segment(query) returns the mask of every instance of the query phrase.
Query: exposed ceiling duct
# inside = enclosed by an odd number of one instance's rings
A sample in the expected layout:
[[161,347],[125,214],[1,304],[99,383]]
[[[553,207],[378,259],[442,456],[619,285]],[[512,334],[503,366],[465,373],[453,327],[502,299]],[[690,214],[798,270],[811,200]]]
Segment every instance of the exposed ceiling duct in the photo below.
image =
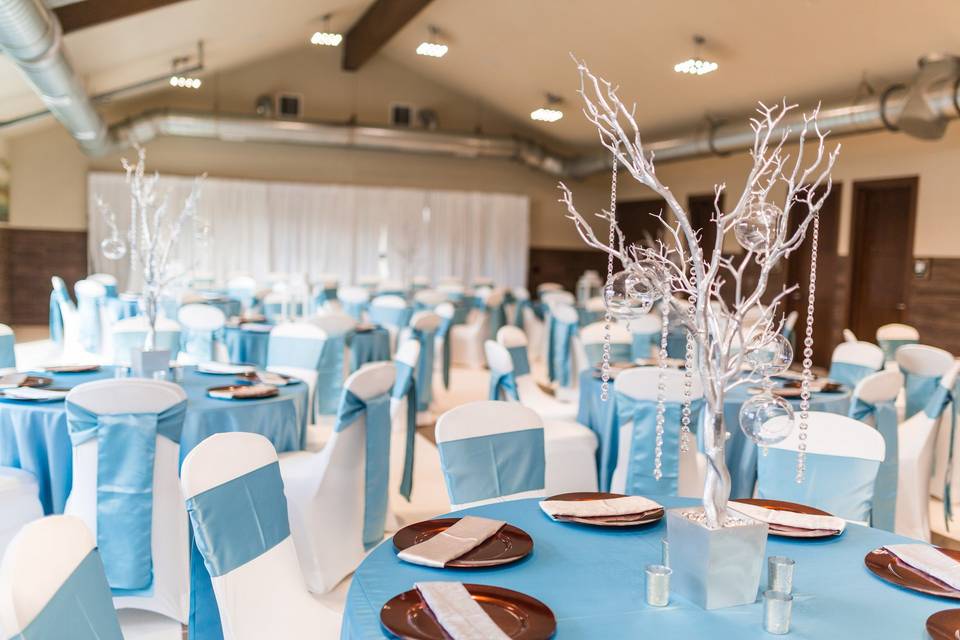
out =
[[95,154],[103,153],[108,148],[108,130],[104,121],[94,108],[85,90],[64,54],[59,22],[39,0],[0,0],[0,48],[16,63],[29,83],[40,96],[46,106],[88,153]]

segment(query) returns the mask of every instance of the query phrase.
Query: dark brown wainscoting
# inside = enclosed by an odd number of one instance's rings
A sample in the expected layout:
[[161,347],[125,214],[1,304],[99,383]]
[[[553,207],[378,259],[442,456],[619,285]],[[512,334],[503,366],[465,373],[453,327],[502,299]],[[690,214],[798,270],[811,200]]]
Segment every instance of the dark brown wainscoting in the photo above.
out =
[[529,254],[528,289],[535,294],[536,287],[543,282],[556,282],[561,284],[566,290],[574,292],[577,281],[584,271],[590,269],[596,270],[602,279],[606,280],[607,264],[606,254],[600,250],[586,249],[560,249],[538,248],[532,247]]
[[63,231],[16,229],[0,229],[0,322],[12,324],[45,324],[48,320],[51,275],[60,275],[72,290],[73,284],[87,274],[87,231]]
[[960,258],[928,258],[930,265],[928,279],[911,278],[908,285],[908,301],[905,321],[918,329],[922,343],[940,347],[956,355],[960,355]]

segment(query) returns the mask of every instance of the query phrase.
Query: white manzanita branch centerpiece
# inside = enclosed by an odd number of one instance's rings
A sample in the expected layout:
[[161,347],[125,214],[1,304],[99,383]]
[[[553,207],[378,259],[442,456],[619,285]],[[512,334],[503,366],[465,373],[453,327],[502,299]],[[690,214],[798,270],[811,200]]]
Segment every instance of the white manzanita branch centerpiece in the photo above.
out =
[[193,233],[195,248],[203,249],[209,241],[210,226],[198,213],[201,184],[205,175],[196,178],[178,214],[170,214],[170,191],[158,188],[160,176],[156,172],[150,175],[146,174],[146,151],[138,146],[135,165],[123,157],[122,162],[130,192],[130,210],[129,225],[125,235],[121,234],[115,212],[99,195],[96,200],[97,206],[110,233],[101,243],[101,251],[108,260],[121,260],[129,251],[131,281],[137,273],[142,283],[140,298],[141,311],[147,320],[147,328],[143,351],[156,350],[156,333],[160,299],[165,288],[186,272],[178,258],[178,246],[183,232],[188,229]]
[[[669,188],[657,178],[653,152],[645,149],[635,118],[635,106],[629,109],[617,96],[617,88],[578,62],[585,116],[596,127],[602,144],[613,156],[614,186],[618,167],[666,201],[669,215],[655,214],[663,225],[665,239],[648,246],[628,243],[617,223],[613,198],[610,209],[596,215],[609,225],[609,243],[603,243],[574,205],[572,192],[561,182],[562,200],[583,241],[622,263],[622,271],[610,274],[604,293],[609,316],[627,319],[648,312],[658,299],[666,321],[671,311],[687,332],[689,364],[699,373],[705,393],[701,440],[708,463],[703,498],[702,524],[708,531],[741,525],[742,519],[726,515],[732,481],[724,458],[727,436],[723,410],[726,394],[739,385],[758,384],[789,367],[793,356],[791,345],[782,335],[782,301],[798,287],[794,284],[767,296],[769,277],[778,263],[800,247],[810,229],[814,248],[807,322],[803,336],[804,376],[798,429],[805,430],[809,399],[816,250],[819,212],[831,189],[831,173],[840,149],[826,150],[827,133],[819,130],[817,109],[804,115],[796,133],[796,145],[787,153],[791,130],[784,117],[796,107],[784,103],[773,106],[760,105],[751,123],[755,136],[750,152],[753,163],[733,207],[724,211],[721,204],[726,185],[716,185],[712,223],[717,227],[714,247],[700,247],[701,231],[693,227],[690,216]],[[740,428],[759,445],[772,444],[786,438],[795,422],[791,404],[766,391],[743,403]],[[724,238],[732,231],[744,252],[738,256],[723,255]],[[797,470],[797,481],[803,480],[805,433],[801,431]],[[774,190],[785,189],[781,207],[774,204]],[[657,452],[662,444],[662,430],[676,425],[658,425]],[[665,326],[660,356],[665,357],[666,332]],[[751,286],[745,280],[749,268],[755,278]],[[783,420],[769,421],[773,416],[785,416]]]

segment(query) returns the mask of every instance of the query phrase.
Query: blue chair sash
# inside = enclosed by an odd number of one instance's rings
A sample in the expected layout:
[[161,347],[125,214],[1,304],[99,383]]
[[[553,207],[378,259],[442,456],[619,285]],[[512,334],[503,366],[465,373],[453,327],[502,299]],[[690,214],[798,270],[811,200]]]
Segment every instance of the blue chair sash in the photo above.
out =
[[488,398],[491,400],[501,400],[501,399],[519,402],[518,388],[514,371],[504,372],[498,372],[491,370],[490,389]]
[[848,414],[852,418],[863,421],[872,416],[876,427],[883,437],[886,445],[885,460],[880,464],[875,485],[871,523],[874,527],[894,532],[898,476],[898,419],[896,406],[893,401],[870,404],[859,398],[854,398]]
[[633,337],[631,353],[631,360],[651,358],[654,348],[658,346],[661,335],[660,332],[655,332],[651,333],[634,333]]
[[531,373],[531,368],[529,362],[527,347],[521,344],[520,346],[510,347],[506,349],[510,355],[514,369],[514,375],[517,377],[529,374]]
[[416,382],[418,393],[418,411],[427,411],[432,401],[432,384],[434,361],[434,346],[436,334],[436,330],[412,329],[411,334],[420,344],[420,353],[416,369]]
[[368,310],[368,317],[371,322],[381,325],[395,327],[406,327],[409,323],[413,313],[412,308],[408,307],[400,308],[379,306],[375,304],[371,304]]
[[101,297],[78,296],[77,307],[79,320],[80,342],[84,349],[90,352],[99,352],[101,347],[101,332],[102,328],[100,315]]
[[687,332],[682,326],[670,327],[668,335],[667,350],[667,354],[669,358],[682,359],[686,358],[686,352]]
[[572,384],[571,359],[571,342],[578,329],[577,325],[572,323],[568,324],[560,322],[551,314],[548,321],[548,375],[551,382],[557,382],[563,387],[568,387]]
[[896,352],[899,347],[906,345],[918,344],[918,339],[878,339],[878,344],[884,352],[885,360],[890,361],[896,360],[895,359]]
[[605,312],[601,311],[591,311],[581,307],[577,308],[580,326],[585,326],[601,320],[605,317]]
[[124,640],[121,631],[101,561],[96,549],[92,549],[74,570],[37,615],[19,634],[12,636],[12,640]]
[[439,443],[438,447],[450,502],[459,504],[543,489],[545,470],[544,441],[543,428],[537,427],[524,430],[480,436]]
[[[146,332],[121,332],[113,334],[115,357],[120,361],[127,361],[132,349],[143,349],[146,338]],[[157,331],[156,336],[156,348],[160,350],[170,350],[170,359],[176,359],[181,345],[181,331]]]
[[904,418],[908,419],[926,408],[928,401],[939,386],[940,376],[933,376],[925,375],[903,371],[905,390],[905,413]]
[[61,293],[55,289],[51,292],[49,306],[49,328],[51,341],[57,344],[63,344],[63,330],[64,332],[62,312],[60,307]]
[[876,476],[880,465],[879,461],[811,453],[806,453],[806,468],[804,482],[796,483],[796,451],[770,448],[758,458],[758,498],[784,500],[808,505],[825,510],[841,518],[858,521],[870,521]]
[[270,335],[268,345],[267,366],[287,366],[313,370],[317,370],[320,364],[320,360],[324,349],[324,340],[294,336]]
[[846,362],[832,362],[829,370],[828,377],[853,389],[861,380],[877,371],[878,370],[868,366]]
[[407,401],[407,429],[405,437],[405,451],[403,471],[401,477],[400,494],[409,501],[412,493],[414,456],[416,428],[417,398],[417,393],[415,377],[415,369],[408,364],[395,361],[396,375],[395,381],[391,395],[392,399],[399,401],[406,397]]
[[351,332],[348,336],[347,342],[350,352],[350,371],[354,372],[366,363],[389,361],[391,357],[389,335],[385,329],[368,332]]
[[454,305],[454,313],[452,321],[452,324],[457,325],[465,323],[469,315],[469,313],[472,307],[469,301],[460,296],[461,297],[451,299]]
[[186,410],[185,400],[160,413],[96,414],[74,403],[66,402],[69,435],[74,447],[96,437],[97,441],[97,543],[103,557],[108,582],[116,594],[140,593],[151,588],[153,579],[151,540],[153,493],[153,474],[157,437],[161,436],[179,443]]
[[316,410],[319,415],[332,415],[337,412],[343,387],[344,369],[344,361],[346,346],[346,334],[329,335],[324,341],[320,358],[317,368],[318,372]]
[[490,340],[496,340],[498,330],[507,324],[505,309],[502,302],[499,304],[486,306],[486,308],[489,320],[490,336]]
[[243,289],[227,289],[227,296],[239,301],[241,304],[243,309],[248,310],[254,307],[257,301],[257,299],[254,291],[245,288]]
[[933,420],[938,420],[947,406],[952,406],[948,452],[944,481],[943,502],[946,527],[949,531],[949,523],[952,518],[952,483],[954,459],[954,450],[959,408],[956,400],[958,396],[956,389],[952,390],[939,384],[931,394],[923,410],[927,417]]
[[449,389],[450,378],[451,356],[450,329],[453,323],[452,318],[441,318],[437,331],[437,336],[442,342],[442,378],[445,389]]
[[192,329],[183,325],[180,334],[180,350],[201,360],[210,360],[214,359],[214,346],[218,339],[218,332]]
[[514,320],[513,324],[518,327],[524,328],[524,309],[527,308],[533,309],[533,305],[529,299],[520,299],[522,300],[517,300],[515,305]]
[[15,336],[12,334],[0,335],[0,368],[16,368],[15,347]]
[[384,535],[388,499],[389,455],[391,432],[390,407],[390,396],[386,393],[364,400],[347,390],[343,390],[335,430],[338,434],[356,422],[361,416],[365,415],[366,432],[365,441],[365,485],[363,539],[364,549],[370,549],[381,541]]
[[[633,359],[633,345],[630,343],[610,343],[610,362],[631,362]],[[592,343],[583,345],[587,358],[587,363],[592,366],[601,363],[603,358],[603,343]]]
[[343,311],[359,322],[363,320],[363,314],[367,307],[367,303],[355,302],[350,302],[341,300],[341,304]]
[[222,576],[242,566],[278,545],[290,535],[286,500],[278,462],[273,462],[191,497],[185,503],[192,524],[195,543],[203,558],[204,563],[211,577]]
[[[636,495],[676,495],[679,475],[679,429],[683,405],[679,402],[665,402],[665,428],[663,438],[661,465],[662,476],[660,480],[654,479],[657,405],[656,401],[638,400],[621,392],[616,392],[616,402],[619,426],[633,422],[629,458],[627,462],[626,493]],[[696,430],[703,404],[701,398],[691,402],[691,429]]]

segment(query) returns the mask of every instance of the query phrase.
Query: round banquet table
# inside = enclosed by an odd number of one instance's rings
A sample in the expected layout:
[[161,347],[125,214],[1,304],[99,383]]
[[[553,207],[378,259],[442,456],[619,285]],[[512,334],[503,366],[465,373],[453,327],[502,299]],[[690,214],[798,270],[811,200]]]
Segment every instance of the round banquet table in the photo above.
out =
[[[606,403],[600,399],[602,381],[594,375],[594,368],[589,368],[581,372],[579,380],[579,399],[578,422],[591,428],[597,435],[599,443],[597,457],[600,491],[608,490],[617,459],[619,432],[616,415],[616,396],[611,393]],[[750,396],[748,387],[743,385],[735,388],[726,395],[724,406],[724,418],[726,429],[730,436],[727,442],[725,456],[731,476],[731,498],[752,497],[756,480],[758,448],[739,428],[739,412],[742,405]],[[811,394],[810,411],[820,411],[846,415],[849,409],[851,393],[848,389],[840,392]],[[799,407],[799,398],[789,399],[795,410]]]
[[[299,382],[281,387],[276,397],[251,400],[214,399],[206,395],[207,388],[235,383],[236,377],[198,373],[194,367],[185,367],[182,385],[188,397],[187,409],[180,442],[181,459],[202,440],[215,433],[240,431],[260,433],[268,438],[279,452],[302,450],[306,431],[307,417],[307,385]],[[25,469],[37,476],[41,500],[46,514],[62,513],[72,485],[72,447],[68,431],[64,401],[38,402],[12,400],[0,397],[0,465]],[[38,374],[53,378],[52,388],[71,388],[80,384],[114,377],[114,367],[102,367],[98,371],[85,373]]]
[[[224,340],[230,362],[252,364],[260,368],[266,368],[268,356],[269,330],[247,328],[242,326],[225,326],[224,331]],[[358,332],[352,331],[347,334],[347,344],[350,348],[350,372],[355,371],[368,362],[390,361],[391,357],[389,331],[382,327],[376,327],[369,330]],[[267,328],[268,323],[259,325]]]
[[[400,562],[389,538],[372,551],[356,571],[347,597],[341,639],[354,640],[390,637],[382,628],[378,619],[382,606],[394,596],[412,588],[417,581],[456,581],[493,585],[526,593],[549,606],[557,618],[556,639],[654,638],[740,640],[772,638],[762,629],[763,603],[706,611],[671,593],[670,605],[659,609],[644,604],[644,566],[660,562],[660,541],[666,534],[666,519],[647,527],[614,529],[551,521],[539,508],[535,498],[487,505],[453,513],[501,519],[528,532],[534,541],[533,554],[516,563],[497,568],[465,570],[429,568]],[[765,555],[784,555],[796,560],[790,637],[799,640],[854,638],[897,640],[925,638],[924,621],[934,612],[956,606],[956,602],[905,590],[878,579],[864,565],[865,554],[879,546],[911,540],[885,531],[850,524],[841,536],[823,540],[803,540],[768,537]],[[691,499],[665,497],[656,499],[667,508],[697,504]],[[763,574],[760,588],[767,582]]]

